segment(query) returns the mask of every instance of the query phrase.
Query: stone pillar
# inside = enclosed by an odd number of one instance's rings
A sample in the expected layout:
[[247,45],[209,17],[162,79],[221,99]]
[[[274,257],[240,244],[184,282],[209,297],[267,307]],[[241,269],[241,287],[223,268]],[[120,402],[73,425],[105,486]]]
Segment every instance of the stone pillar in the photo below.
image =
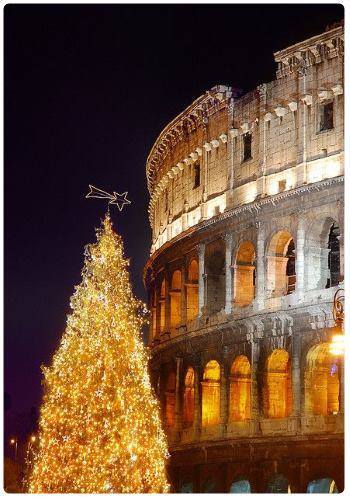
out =
[[225,244],[225,310],[226,314],[230,314],[232,311],[232,269],[231,265],[232,255],[232,249],[233,237],[231,233],[224,235]]
[[165,328],[164,332],[170,332],[170,319],[171,307],[170,309],[171,301],[170,289],[171,285],[171,276],[169,270],[166,270],[165,273]]
[[186,309],[186,299],[187,301],[186,288],[187,279],[186,262],[184,258],[182,262],[181,273],[181,325],[185,325],[186,323],[187,312]]
[[201,385],[200,380],[201,374],[199,366],[194,367],[194,425],[194,429],[195,437],[197,440],[200,436],[201,430]]
[[297,228],[296,251],[295,267],[296,275],[296,287],[297,297],[299,301],[303,301],[304,297],[305,285],[305,219],[299,215]]
[[252,419],[251,428],[251,434],[255,434],[259,427],[258,426],[260,418],[259,396],[258,389],[258,365],[260,349],[259,347],[259,343],[255,341],[253,337],[251,337],[251,421]]
[[344,281],[344,236],[342,232],[337,238],[339,242],[339,248],[340,266],[340,282]]
[[260,310],[264,309],[265,305],[265,230],[263,224],[260,222],[256,223],[257,231],[257,243],[256,266],[256,275],[255,296],[254,307],[256,310]]
[[225,364],[223,363],[220,368],[220,411],[221,433],[223,437],[226,433],[227,429],[228,417],[228,384],[226,372],[225,368]]
[[181,400],[181,393],[180,384],[181,378],[182,362],[182,358],[176,357],[176,373],[175,396],[175,439],[178,440],[181,438],[182,423]]
[[291,364],[292,372],[291,370],[292,378],[292,396],[293,400],[292,409],[292,416],[299,418],[301,413],[301,379],[300,364],[301,346],[300,335],[293,335],[292,358],[292,366]]
[[339,381],[340,383],[339,388],[340,392],[339,399],[339,412],[344,415],[344,397],[345,393],[344,388],[345,388],[344,381],[344,372],[345,374],[344,367],[344,356],[343,356],[339,358],[338,368],[339,366]]
[[202,314],[202,309],[205,304],[205,270],[204,266],[205,258],[205,244],[201,242],[198,246],[198,263],[199,267],[198,284],[198,315],[201,316]]
[[156,316],[156,336],[159,340],[160,332],[161,313],[160,296],[160,291],[161,293],[159,278],[155,278],[155,296]]

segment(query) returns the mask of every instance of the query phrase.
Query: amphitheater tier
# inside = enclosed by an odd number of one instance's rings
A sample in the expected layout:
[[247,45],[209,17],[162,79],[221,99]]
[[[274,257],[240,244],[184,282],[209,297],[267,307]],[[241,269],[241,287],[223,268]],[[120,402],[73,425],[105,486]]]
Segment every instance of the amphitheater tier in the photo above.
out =
[[275,54],[277,78],[242,96],[227,86],[218,85],[201,96],[163,130],[149,154],[146,169],[151,198],[149,211],[152,230],[151,253],[144,272],[151,314],[149,341],[152,382],[160,401],[171,454],[169,471],[174,492],[230,492],[299,491],[342,490],[344,484],[343,469],[343,357],[331,355],[329,345],[334,335],[341,333],[340,324],[334,321],[333,300],[337,290],[342,290],[344,269],[343,154],[343,27],[338,27]]

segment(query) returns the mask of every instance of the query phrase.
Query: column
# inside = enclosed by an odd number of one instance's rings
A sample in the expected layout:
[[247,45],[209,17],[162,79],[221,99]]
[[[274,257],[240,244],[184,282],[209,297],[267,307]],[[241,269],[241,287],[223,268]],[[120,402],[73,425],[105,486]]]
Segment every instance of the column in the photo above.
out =
[[339,399],[339,412],[343,414],[344,414],[344,375],[345,371],[344,364],[344,354],[343,356],[339,358],[338,366],[339,368],[339,379],[340,383],[339,388],[340,386]]
[[165,274],[165,328],[164,332],[169,333],[170,333],[170,314],[171,310],[170,308],[171,298],[170,294],[171,276],[168,269],[166,269]]
[[186,269],[187,263],[186,265],[185,257],[182,262],[181,273],[181,325],[185,325],[186,323],[187,316],[186,305],[186,301],[187,297],[186,293],[187,273]]
[[194,426],[195,438],[199,438],[201,430],[201,391],[200,378],[201,374],[199,366],[194,367]]
[[292,411],[292,417],[300,417],[301,409],[301,400],[300,377],[300,362],[301,346],[300,335],[293,335],[292,360],[292,396],[293,400]]
[[254,337],[251,337],[251,417],[252,421],[251,426],[251,434],[254,434],[258,428],[258,425],[260,417],[259,399],[258,390],[258,365],[260,349],[259,347],[259,343],[254,341]]
[[198,315],[201,316],[202,314],[202,309],[205,304],[205,270],[204,266],[205,256],[205,243],[200,243],[198,246],[198,263],[199,267],[198,286],[198,304],[199,308],[198,311]]
[[304,283],[305,279],[305,219],[299,214],[297,229],[296,252],[295,268],[296,274],[296,289],[297,297],[299,301],[303,301],[304,297],[305,285]]
[[255,298],[254,307],[256,310],[260,310],[264,309],[265,303],[265,232],[263,224],[260,222],[256,223],[257,231],[257,243],[256,266],[256,275]]
[[232,253],[232,249],[233,237],[231,233],[224,235],[225,245],[225,310],[226,314],[230,314],[232,311],[232,269],[231,265]]
[[160,283],[159,278],[156,278],[155,283],[155,296],[156,316],[156,333],[155,337],[159,340],[160,332],[161,312],[160,297],[160,291],[161,293],[160,287]]
[[182,358],[176,357],[176,373],[175,396],[175,440],[179,440],[181,436],[182,423],[181,402],[181,391],[180,386],[181,376],[182,362]]
[[227,378],[225,368],[225,364],[222,364],[220,368],[220,408],[221,434],[224,436],[227,430],[228,416],[228,397]]

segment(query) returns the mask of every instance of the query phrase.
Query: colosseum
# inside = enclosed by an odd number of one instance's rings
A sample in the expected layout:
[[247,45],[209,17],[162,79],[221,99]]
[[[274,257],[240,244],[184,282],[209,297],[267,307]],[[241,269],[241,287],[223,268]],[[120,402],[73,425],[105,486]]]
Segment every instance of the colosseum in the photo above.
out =
[[344,433],[343,356],[332,354],[331,341],[342,333],[341,321],[334,316],[333,301],[336,292],[342,293],[344,259],[343,240],[344,214],[343,165],[344,135],[343,100],[344,26],[336,26],[318,35],[275,53],[276,79],[258,86],[247,94],[239,95],[228,86],[217,85],[195,100],[161,132],[148,156],[146,168],[150,198],[149,213],[152,230],[151,253],[143,272],[151,311],[149,341],[151,378],[160,402],[170,450],[169,474],[173,492],[280,493],[337,493],[344,489]]

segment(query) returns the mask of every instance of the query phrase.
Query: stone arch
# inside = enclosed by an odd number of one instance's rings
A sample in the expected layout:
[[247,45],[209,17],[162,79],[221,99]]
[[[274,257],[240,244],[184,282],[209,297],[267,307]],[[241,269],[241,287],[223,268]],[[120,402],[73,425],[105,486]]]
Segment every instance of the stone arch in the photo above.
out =
[[185,376],[184,382],[183,405],[183,427],[186,428],[193,426],[194,418],[195,403],[194,396],[194,370],[192,367],[188,367]]
[[289,353],[283,349],[275,349],[268,357],[265,364],[264,378],[263,381],[263,408],[264,416],[268,418],[284,418],[290,415],[292,407],[291,367]]
[[280,230],[272,236],[268,246],[267,257],[267,287],[268,295],[272,297],[277,297],[291,293],[295,291],[296,280],[295,265],[295,248],[293,236],[288,230]]
[[187,276],[186,293],[186,305],[187,321],[190,321],[194,319],[198,316],[198,280],[199,274],[198,263],[197,259],[193,258],[190,262],[188,266]]
[[230,487],[229,493],[251,493],[251,486],[249,480],[243,479],[239,480],[237,480],[233,481]]
[[229,414],[229,418],[230,422],[235,421],[245,421],[250,419],[251,407],[251,367],[248,359],[245,355],[240,355],[233,361],[230,372],[230,391]]
[[222,239],[219,239],[206,245],[205,256],[206,291],[206,307],[208,314],[213,314],[221,310],[225,305],[225,246]]
[[166,375],[165,389],[164,410],[164,414],[165,426],[168,428],[172,428],[175,424],[175,395],[176,377],[175,372],[171,371]]
[[339,493],[335,482],[332,478],[328,477],[324,478],[322,478],[310,481],[307,486],[307,488],[306,492],[309,493]]
[[202,426],[206,426],[215,425],[220,423],[220,364],[215,360],[210,360],[206,365],[204,369],[202,385]]
[[340,244],[339,239],[341,235],[340,224],[333,215],[328,214],[321,217],[317,217],[312,223],[308,231],[306,245],[305,268],[307,289],[320,289],[338,285],[343,278],[342,262],[340,256]]
[[307,353],[305,375],[305,413],[308,415],[325,415],[334,414],[339,412],[339,396],[340,388],[338,359],[329,353],[329,343],[321,343],[311,347]]
[[234,299],[235,305],[242,307],[250,304],[254,298],[255,294],[255,249],[253,243],[247,240],[240,243],[237,250],[234,263]]
[[163,277],[161,281],[160,287],[159,302],[159,325],[160,331],[161,333],[165,331],[165,309],[166,297],[165,282],[165,278]]
[[181,270],[177,269],[172,274],[171,282],[170,299],[170,325],[171,329],[175,329],[179,327],[181,323],[181,295],[182,277]]

